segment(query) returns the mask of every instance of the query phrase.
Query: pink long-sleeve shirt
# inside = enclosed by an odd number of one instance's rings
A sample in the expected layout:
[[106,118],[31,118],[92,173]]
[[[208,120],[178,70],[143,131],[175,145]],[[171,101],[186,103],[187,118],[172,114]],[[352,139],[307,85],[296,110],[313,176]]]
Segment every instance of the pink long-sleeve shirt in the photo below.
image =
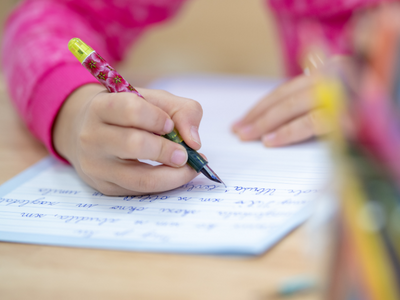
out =
[[[97,82],[70,53],[66,46],[71,37],[79,37],[103,55],[112,64],[123,59],[127,51],[147,28],[154,24],[167,20],[176,13],[185,0],[93,0],[89,1],[75,0],[26,0],[19,5],[10,16],[7,21],[3,40],[2,59],[3,70],[11,97],[21,116],[32,133],[44,143],[51,153],[58,157],[52,142],[52,127],[58,112],[66,98],[76,89],[84,84]],[[275,14],[285,54],[286,68],[289,75],[299,74],[300,69],[296,61],[301,47],[299,37],[300,29],[311,22],[319,24],[333,53],[349,53],[349,47],[345,40],[344,27],[355,10],[381,2],[380,0],[339,0],[335,1],[325,0],[269,0],[268,2]]]

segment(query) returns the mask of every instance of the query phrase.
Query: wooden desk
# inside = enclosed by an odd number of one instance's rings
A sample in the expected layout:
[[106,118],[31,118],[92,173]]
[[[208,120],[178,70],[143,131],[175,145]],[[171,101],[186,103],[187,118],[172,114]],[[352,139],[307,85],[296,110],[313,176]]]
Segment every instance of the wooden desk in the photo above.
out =
[[[289,277],[307,274],[318,276],[321,272],[323,265],[305,254],[307,238],[304,227],[300,227],[269,251],[260,257],[238,258],[186,255],[161,254],[85,249],[9,243],[0,243],[0,300],[15,299],[97,299],[161,299],[181,300],[191,299],[224,300],[281,299],[274,296],[277,286]],[[0,86],[0,185],[48,154],[44,147],[31,136],[17,115],[9,101],[4,86]],[[289,298],[292,299],[320,299],[322,294],[317,292]]]

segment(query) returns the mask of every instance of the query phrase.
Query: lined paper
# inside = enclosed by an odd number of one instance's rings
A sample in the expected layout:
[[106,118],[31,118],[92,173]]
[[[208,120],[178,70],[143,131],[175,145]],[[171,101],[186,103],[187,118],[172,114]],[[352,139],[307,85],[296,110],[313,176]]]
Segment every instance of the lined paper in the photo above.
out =
[[170,77],[157,81],[150,87],[165,89],[177,95],[194,99],[201,103],[204,111],[200,132],[203,146],[200,152],[206,154],[211,167],[226,183],[226,188],[205,178],[202,174],[192,181],[174,190],[158,194],[121,197],[108,197],[92,189],[83,182],[72,168],[56,161],[52,158],[47,158],[0,187],[0,240],[5,241],[55,245],[129,250],[189,253],[255,255],[268,249],[309,216],[312,210],[313,202],[322,197],[324,188],[328,184],[331,169],[326,148],[322,143],[310,142],[283,148],[267,149],[259,142],[242,143],[230,131],[230,125],[277,83],[266,79],[254,78],[207,76]]

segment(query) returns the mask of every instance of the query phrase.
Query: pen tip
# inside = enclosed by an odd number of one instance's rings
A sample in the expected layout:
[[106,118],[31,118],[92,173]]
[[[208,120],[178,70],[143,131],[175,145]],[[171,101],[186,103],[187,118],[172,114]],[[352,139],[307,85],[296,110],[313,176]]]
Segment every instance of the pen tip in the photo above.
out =
[[216,182],[221,183],[226,187],[226,185],[218,176],[208,165],[205,165],[201,171],[207,178],[211,180]]

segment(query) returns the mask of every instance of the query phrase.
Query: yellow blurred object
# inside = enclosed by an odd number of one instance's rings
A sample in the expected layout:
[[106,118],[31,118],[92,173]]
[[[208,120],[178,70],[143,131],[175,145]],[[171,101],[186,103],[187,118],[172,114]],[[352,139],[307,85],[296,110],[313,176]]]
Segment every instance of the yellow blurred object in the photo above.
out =
[[[357,260],[360,267],[359,273],[363,277],[361,281],[365,283],[365,289],[368,293],[370,299],[381,299],[394,300],[399,299],[396,287],[395,275],[391,267],[391,261],[379,232],[370,230],[361,224],[359,217],[367,201],[366,196],[361,187],[356,177],[350,174],[351,170],[343,181],[343,188],[341,197],[341,201],[343,220],[351,245],[352,257]],[[376,221],[370,213],[364,215],[365,222],[373,225]],[[353,270],[346,270],[350,273]]]
[[[391,262],[380,233],[369,230],[362,226],[359,216],[369,201],[361,185],[360,180],[356,175],[353,158],[349,150],[350,145],[340,124],[341,117],[346,109],[346,91],[338,77],[321,75],[314,91],[314,95],[319,106],[323,107],[326,114],[324,121],[331,124],[332,132],[330,136],[330,142],[334,159],[339,190],[338,189],[340,223],[341,233],[338,241],[341,246],[336,254],[338,260],[333,263],[334,269],[331,280],[331,286],[328,299],[350,299],[348,288],[351,286],[353,290],[363,293],[371,299],[399,299],[396,284],[395,275],[391,267]],[[366,214],[363,219],[369,224],[368,228],[372,228],[375,221],[372,215]]]
[[341,84],[338,79],[333,76],[323,75],[318,77],[318,82],[315,87],[314,92],[314,96],[318,107],[323,107],[325,115],[322,126],[328,127],[332,129],[331,136],[332,138],[330,140],[332,143],[331,147],[336,148],[335,153],[339,149],[343,150],[345,145],[345,141],[342,136],[342,130],[340,122],[340,119],[346,109],[345,104],[345,92]]

